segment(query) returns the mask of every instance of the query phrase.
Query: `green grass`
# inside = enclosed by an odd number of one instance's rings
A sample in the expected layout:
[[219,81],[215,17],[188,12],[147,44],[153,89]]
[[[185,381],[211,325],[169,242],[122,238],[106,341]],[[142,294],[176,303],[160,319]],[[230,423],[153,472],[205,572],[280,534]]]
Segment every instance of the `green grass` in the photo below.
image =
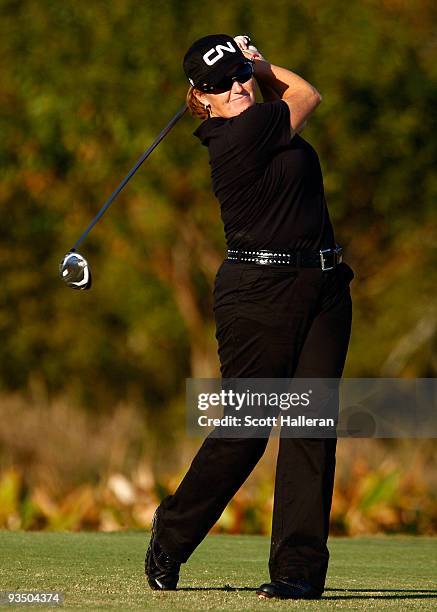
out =
[[64,609],[127,609],[187,611],[210,610],[244,610],[257,611],[286,609],[399,610],[413,609],[437,610],[437,539],[422,537],[375,537],[331,540],[331,563],[324,598],[319,601],[300,602],[257,599],[254,589],[268,578],[267,565],[269,546],[268,538],[257,536],[210,536],[196,551],[187,564],[183,565],[178,591],[161,593],[150,590],[144,581],[143,562],[147,536],[140,532],[104,533],[74,533],[12,532],[0,531],[0,590],[57,590],[65,593]]

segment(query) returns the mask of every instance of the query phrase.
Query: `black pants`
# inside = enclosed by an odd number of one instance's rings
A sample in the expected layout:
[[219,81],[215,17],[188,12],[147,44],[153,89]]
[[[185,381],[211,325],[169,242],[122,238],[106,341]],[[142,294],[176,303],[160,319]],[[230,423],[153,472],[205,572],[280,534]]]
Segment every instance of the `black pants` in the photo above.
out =
[[[354,274],[344,262],[331,271],[304,268],[272,267],[224,261],[217,274],[214,291],[214,309],[222,377],[227,378],[291,378],[339,378],[342,374],[349,341],[352,312],[349,284]],[[283,437],[280,441],[276,472],[275,495],[269,568],[271,579],[284,578],[304,579],[323,592],[329,556],[327,543],[335,466],[336,439],[297,439]],[[247,478],[265,450],[267,439],[259,438],[229,439],[207,436],[175,494],[164,499],[159,508],[158,539],[164,550],[176,560],[184,563],[221,515],[227,504]]]

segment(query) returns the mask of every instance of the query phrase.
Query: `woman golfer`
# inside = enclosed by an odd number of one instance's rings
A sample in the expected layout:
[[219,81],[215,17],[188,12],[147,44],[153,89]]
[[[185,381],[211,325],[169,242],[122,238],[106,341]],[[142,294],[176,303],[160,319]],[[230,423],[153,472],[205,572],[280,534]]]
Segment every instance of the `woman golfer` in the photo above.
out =
[[[204,120],[194,134],[209,151],[213,190],[220,204],[229,255],[217,272],[214,291],[214,311],[222,378],[341,378],[347,352],[351,325],[351,301],[349,287],[354,272],[341,261],[340,250],[336,245],[325,199],[320,163],[313,147],[298,135],[305,122],[322,100],[315,88],[291,71],[265,62],[243,36],[210,35],[195,42],[184,57],[184,69],[191,85],[186,99],[193,114]],[[335,465],[336,438],[282,438],[279,443],[269,567],[271,582],[260,585],[257,596],[299,599],[322,596],[329,559],[327,544]],[[268,438],[224,438],[208,435],[175,493],[163,500],[155,514],[151,540],[146,557],[146,575],[152,589],[176,589],[180,568],[216,522],[228,503],[244,482],[264,452]],[[255,102],[255,79],[265,102]]]

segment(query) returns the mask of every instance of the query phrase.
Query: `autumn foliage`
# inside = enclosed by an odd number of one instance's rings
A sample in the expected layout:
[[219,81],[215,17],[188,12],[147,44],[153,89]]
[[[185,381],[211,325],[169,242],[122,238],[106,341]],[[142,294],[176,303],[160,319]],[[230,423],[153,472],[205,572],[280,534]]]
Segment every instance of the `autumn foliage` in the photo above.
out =
[[[436,4],[430,0],[294,1],[200,3],[192,1],[139,2],[132,0],[101,2],[6,0],[0,3],[0,51],[2,59],[2,84],[0,92],[0,443],[0,525],[15,528],[100,528],[147,524],[153,506],[177,481],[194,449],[183,428],[185,378],[219,375],[212,315],[212,285],[225,248],[217,203],[211,191],[207,151],[191,136],[197,122],[186,115],[144,165],[82,247],[94,274],[94,288],[87,294],[66,289],[58,277],[59,262],[124,175],[185,100],[187,88],[180,61],[194,39],[211,32],[249,33],[266,58],[299,73],[319,89],[324,99],[302,134],[319,152],[327,199],[337,237],[356,276],[351,286],[354,302],[353,331],[345,375],[356,377],[434,377],[437,369],[436,253],[437,144],[431,119],[437,105]],[[427,533],[435,530],[435,511],[430,506],[436,479],[427,444],[400,443],[368,442],[355,447],[352,463],[340,455],[332,524],[339,534],[385,529]],[[269,525],[271,472],[259,471],[224,514],[217,528],[232,531],[265,532]],[[70,452],[62,443],[77,431],[77,443]],[[90,429],[96,432],[82,447],[79,436]],[[117,421],[123,413],[133,421]]]

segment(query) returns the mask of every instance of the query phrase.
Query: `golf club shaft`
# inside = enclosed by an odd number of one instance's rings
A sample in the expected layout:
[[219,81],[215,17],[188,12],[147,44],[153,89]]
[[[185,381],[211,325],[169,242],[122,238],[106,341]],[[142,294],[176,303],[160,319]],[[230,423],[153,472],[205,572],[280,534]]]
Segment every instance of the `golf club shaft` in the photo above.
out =
[[116,197],[139,168],[156,147],[188,109],[185,103],[178,112],[174,116],[167,125],[160,133],[148,148],[110,196],[86,229],[70,250],[70,252],[74,252],[87,236],[91,230],[103,215]]

